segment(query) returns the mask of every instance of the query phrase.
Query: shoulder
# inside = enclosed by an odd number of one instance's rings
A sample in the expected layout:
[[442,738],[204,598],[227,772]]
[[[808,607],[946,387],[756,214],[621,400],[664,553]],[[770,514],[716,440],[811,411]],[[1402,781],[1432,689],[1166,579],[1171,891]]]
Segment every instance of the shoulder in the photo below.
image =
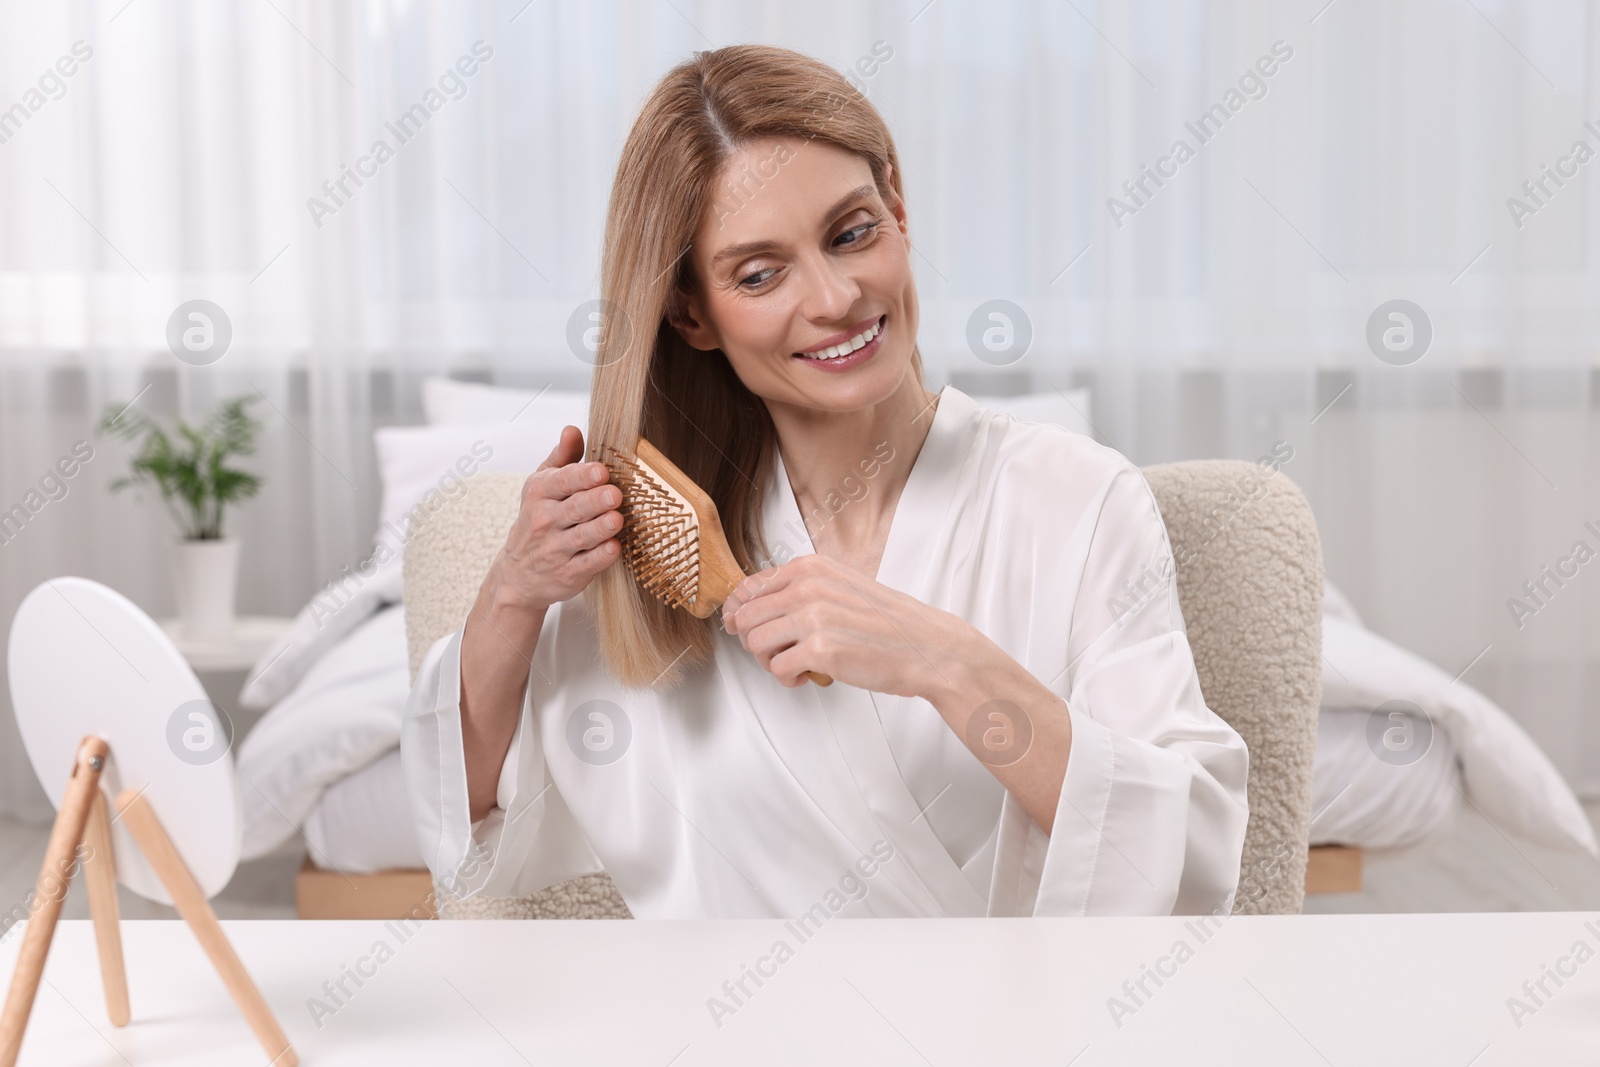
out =
[[1054,423],[1026,421],[1006,412],[996,410],[962,394],[957,394],[974,426],[975,452],[988,469],[983,473],[997,485],[1016,490],[1023,498],[1037,501],[1048,512],[1060,512],[1058,507],[1097,514],[1104,505],[1122,508],[1130,506],[1156,514],[1154,498],[1141,471],[1132,461],[1115,449]]

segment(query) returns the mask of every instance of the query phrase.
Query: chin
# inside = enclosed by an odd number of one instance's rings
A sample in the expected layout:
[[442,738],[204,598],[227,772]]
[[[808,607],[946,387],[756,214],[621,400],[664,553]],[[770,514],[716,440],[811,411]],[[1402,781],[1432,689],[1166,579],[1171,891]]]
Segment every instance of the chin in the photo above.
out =
[[794,395],[796,403],[821,410],[854,411],[872,407],[890,398],[900,389],[911,369],[909,356],[892,357],[886,351],[869,367],[842,374],[820,374],[810,371],[798,376],[790,376],[791,387],[787,391]]

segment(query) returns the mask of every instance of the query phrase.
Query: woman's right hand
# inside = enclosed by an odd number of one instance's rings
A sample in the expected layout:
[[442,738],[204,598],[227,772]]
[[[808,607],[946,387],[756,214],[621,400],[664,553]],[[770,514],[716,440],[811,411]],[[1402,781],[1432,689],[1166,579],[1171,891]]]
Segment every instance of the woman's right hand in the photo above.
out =
[[579,594],[597,574],[620,557],[620,544],[616,537],[623,525],[620,489],[608,483],[608,469],[600,462],[580,462],[584,453],[583,434],[576,426],[564,426],[559,442],[541,466],[524,482],[519,512],[490,576],[499,586],[497,599],[539,612]]

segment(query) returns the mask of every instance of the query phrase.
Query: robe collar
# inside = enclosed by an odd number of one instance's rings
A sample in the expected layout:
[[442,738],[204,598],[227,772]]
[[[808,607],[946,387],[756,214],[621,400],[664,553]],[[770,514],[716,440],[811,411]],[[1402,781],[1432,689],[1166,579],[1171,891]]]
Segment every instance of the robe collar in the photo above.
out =
[[[924,549],[928,543],[941,537],[948,522],[949,511],[955,505],[961,468],[972,452],[979,427],[978,415],[984,410],[974,400],[950,384],[941,389],[930,428],[915,459],[892,518],[876,581],[913,596],[928,585],[927,569],[935,554]],[[775,450],[773,467],[764,504],[763,529],[771,556],[777,559],[785,558],[779,546],[785,547],[789,558],[815,553],[815,547],[803,521],[781,454]],[[905,463],[905,457],[897,454],[886,466]]]

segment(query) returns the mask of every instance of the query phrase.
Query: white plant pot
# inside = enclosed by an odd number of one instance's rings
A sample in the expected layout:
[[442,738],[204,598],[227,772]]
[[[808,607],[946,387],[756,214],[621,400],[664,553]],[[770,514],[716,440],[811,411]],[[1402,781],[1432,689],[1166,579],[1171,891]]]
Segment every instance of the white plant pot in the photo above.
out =
[[189,640],[225,642],[231,639],[235,614],[235,595],[240,543],[235,539],[218,540],[180,540],[173,545],[174,576],[182,634]]

